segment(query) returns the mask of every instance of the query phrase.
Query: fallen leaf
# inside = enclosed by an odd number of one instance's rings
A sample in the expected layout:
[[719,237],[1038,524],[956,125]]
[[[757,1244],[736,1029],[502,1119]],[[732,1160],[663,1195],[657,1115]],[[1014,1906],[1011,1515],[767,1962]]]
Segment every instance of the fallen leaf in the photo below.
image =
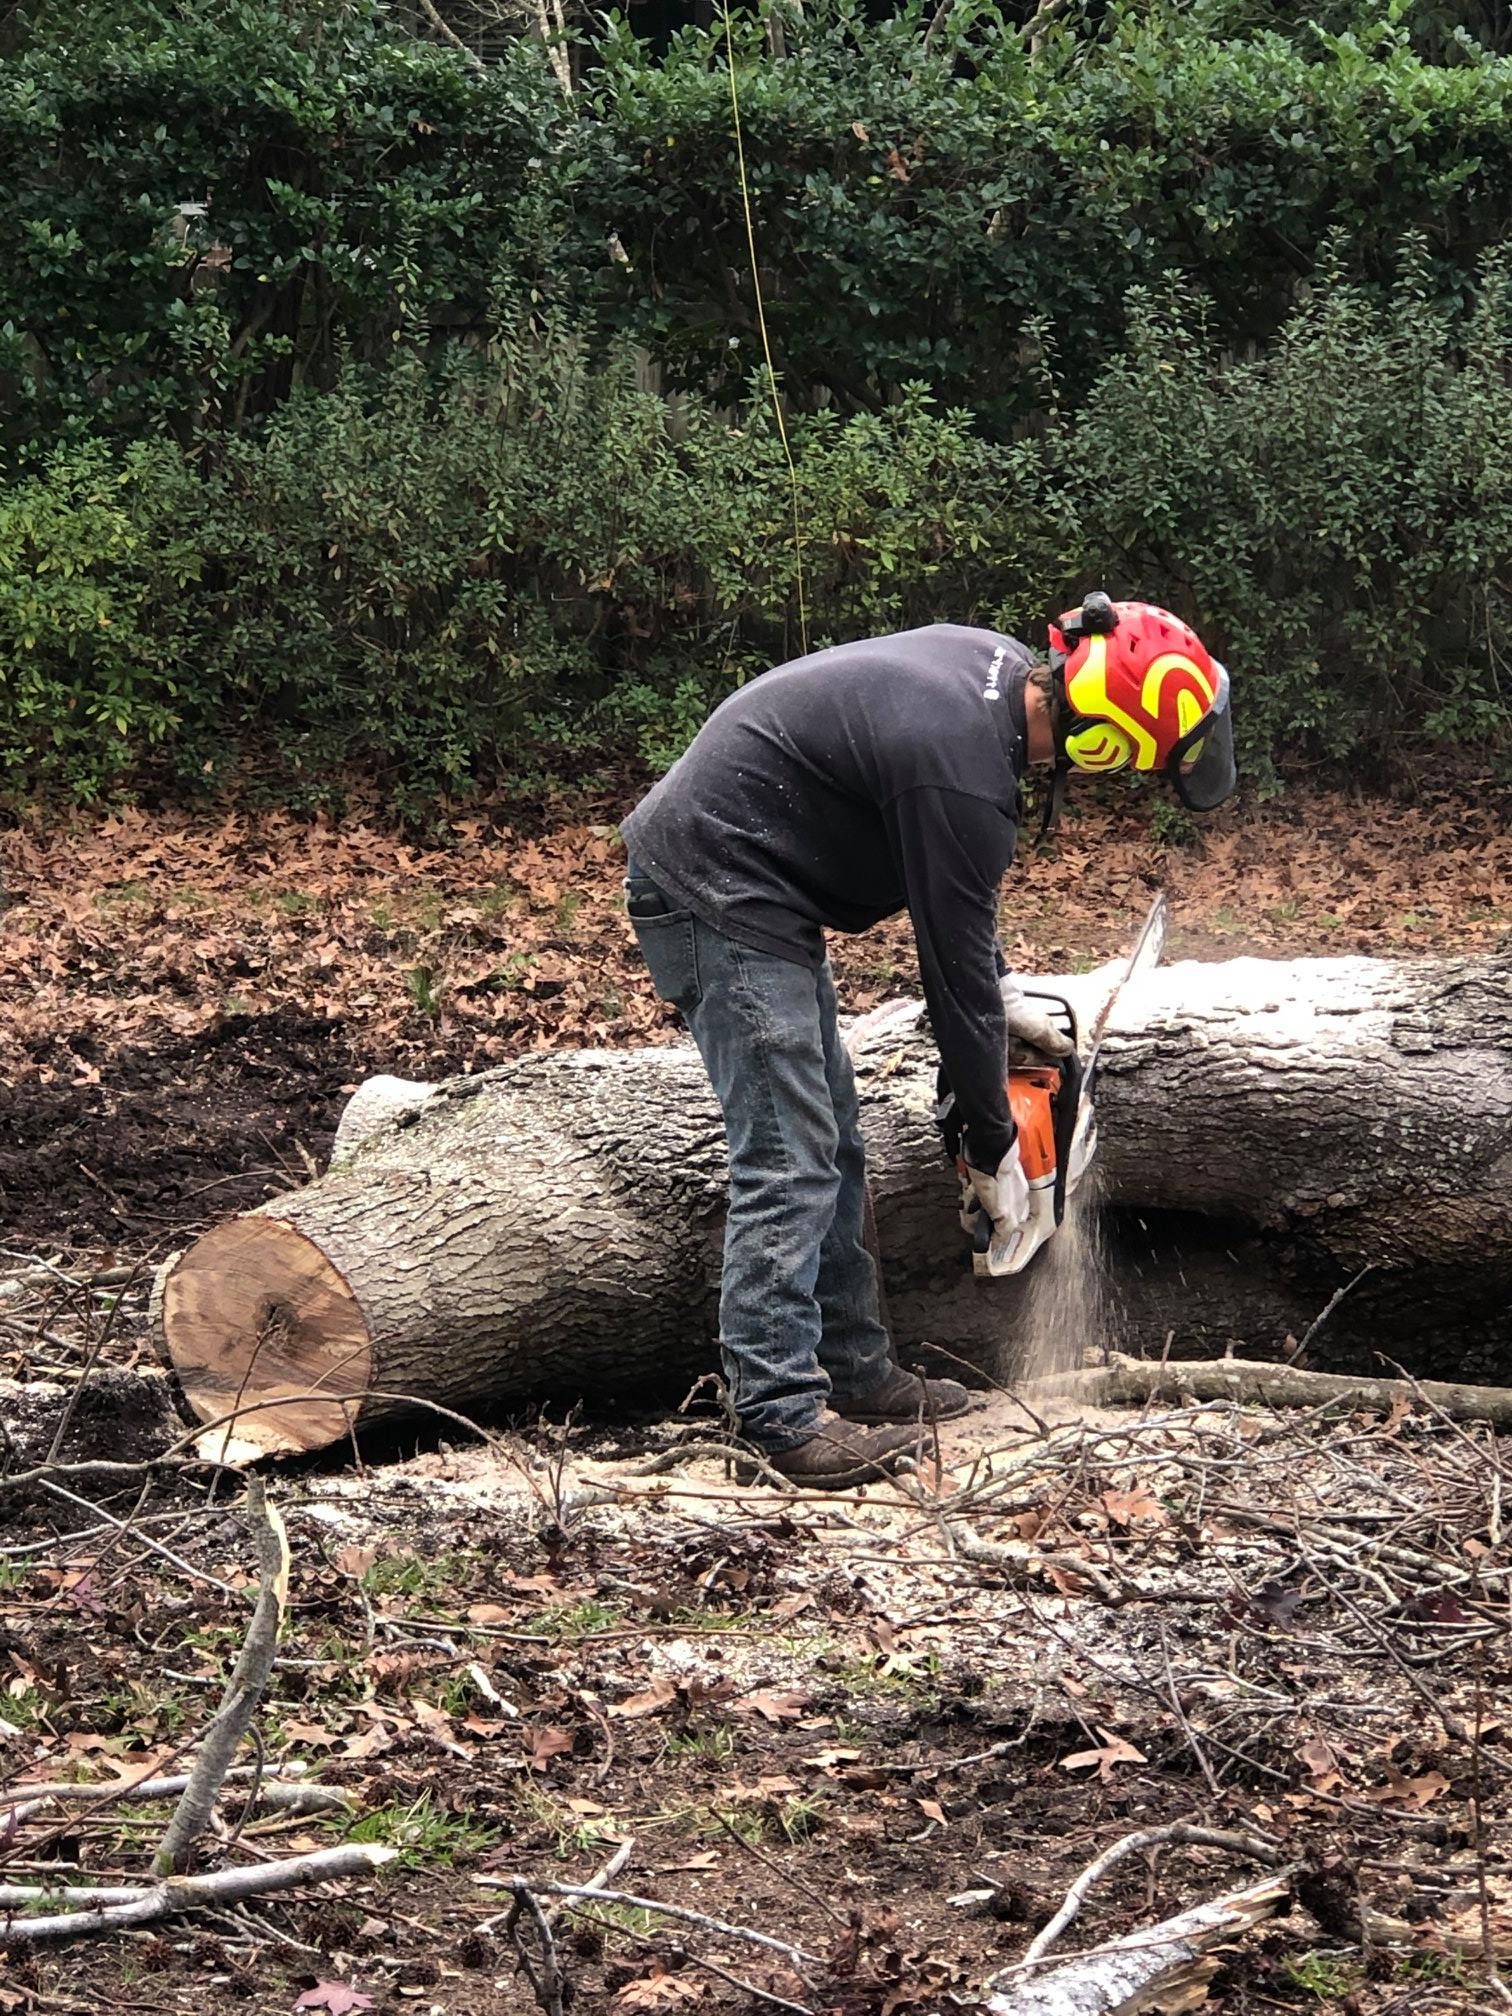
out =
[[1296,1753],[1299,1762],[1305,1766],[1312,1778],[1324,1778],[1339,1771],[1339,1758],[1332,1746],[1317,1736],[1311,1736]]
[[667,1675],[658,1675],[653,1680],[649,1688],[609,1707],[608,1716],[617,1719],[638,1719],[658,1712],[672,1703],[677,1697],[677,1686]]
[[570,1754],[574,1746],[574,1739],[571,1732],[564,1728],[552,1725],[530,1731],[530,1764],[532,1769],[544,1772],[550,1760],[559,1755]]
[[373,1998],[354,1989],[348,1984],[337,1981],[320,1981],[311,1989],[300,1995],[293,2006],[295,2010],[324,2010],[330,2012],[330,2016],[349,2016],[349,2012],[374,2008]]
[[498,1604],[489,1602],[479,1602],[469,1606],[466,1612],[467,1619],[470,1623],[481,1625],[510,1623],[516,1613]]
[[852,121],[850,129],[853,135],[860,141],[866,144],[869,140],[868,128],[860,121]]
[[1389,1783],[1383,1787],[1371,1788],[1364,1796],[1372,1802],[1384,1804],[1398,1804],[1421,1811],[1450,1787],[1450,1780],[1442,1773],[1433,1770],[1410,1780],[1387,1761],[1386,1767]]
[[455,1741],[455,1726],[453,1718],[437,1706],[420,1699],[413,1699],[409,1705],[416,1724],[449,1752],[465,1759],[475,1754]]
[[943,1827],[948,1825],[947,1817],[940,1802],[931,1798],[920,1798],[916,1802],[926,1818]]
[[344,1548],[333,1557],[334,1566],[342,1573],[359,1578],[367,1573],[380,1557],[377,1546],[366,1546],[353,1544]]
[[366,1760],[385,1753],[394,1747],[395,1738],[391,1732],[380,1724],[375,1724],[362,1734],[343,1741],[341,1745],[341,1753],[344,1757],[359,1761]]
[[283,1734],[288,1741],[309,1748],[334,1748],[340,1740],[338,1736],[321,1725],[309,1722],[292,1720],[283,1724]]
[[1445,1626],[1468,1625],[1473,1620],[1453,1592],[1445,1590],[1422,1591],[1401,1605],[1400,1616],[1407,1621]]
[[831,1747],[799,1760],[802,1764],[823,1770],[832,1770],[838,1766],[859,1761],[863,1753],[858,1749],[843,1747]]
[[1046,1561],[1039,1565],[1059,1594],[1065,1597],[1083,1597],[1089,1592],[1090,1584],[1056,1562]]
[[658,1965],[652,1974],[627,1983],[618,1991],[615,2001],[621,2008],[657,2011],[670,2009],[703,1998],[706,1983],[686,1976],[668,1973]]
[[1395,1437],[1404,1421],[1411,1415],[1412,1403],[1407,1397],[1399,1395],[1393,1399],[1386,1419],[1382,1425],[1380,1432],[1382,1440]]
[[796,1691],[780,1692],[770,1689],[758,1689],[733,1704],[735,1713],[758,1715],[773,1723],[799,1719],[808,1703],[808,1696]]
[[1127,1492],[1111,1489],[1103,1493],[1098,1502],[1114,1524],[1130,1531],[1136,1524],[1159,1525],[1167,1524],[1167,1514],[1145,1485],[1137,1484]]
[[1112,1778],[1114,1766],[1121,1762],[1142,1763],[1147,1761],[1145,1755],[1134,1746],[1099,1725],[1096,1732],[1102,1739],[1102,1746],[1073,1754],[1061,1759],[1059,1768],[1070,1770],[1095,1768],[1099,1779],[1106,1782]]
[[1290,1624],[1302,1600],[1301,1591],[1278,1582],[1268,1582],[1248,1597],[1249,1608],[1264,1622],[1277,1627],[1284,1627]]

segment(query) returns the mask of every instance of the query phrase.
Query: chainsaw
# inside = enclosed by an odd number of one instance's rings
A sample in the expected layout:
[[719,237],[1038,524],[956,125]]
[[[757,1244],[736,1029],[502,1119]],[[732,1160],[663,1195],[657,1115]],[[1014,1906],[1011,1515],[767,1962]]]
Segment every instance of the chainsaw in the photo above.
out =
[[938,1076],[936,1120],[961,1182],[961,1224],[971,1243],[974,1273],[995,1278],[1022,1272],[1063,1222],[1067,1206],[1095,1155],[1097,1143],[1095,1100],[1098,1059],[1103,1035],[1118,996],[1129,980],[1159,964],[1167,931],[1165,895],[1156,896],[1126,965],[1091,1026],[1087,1055],[1081,1055],[1081,1030],[1074,1008],[1065,997],[1043,990],[1025,990],[1026,997],[1043,1005],[1048,1019],[1068,1037],[1073,1048],[1063,1059],[1009,1057],[1005,1088],[1010,1113],[1016,1127],[1022,1167],[1029,1186],[1030,1216],[1004,1241],[993,1240],[993,1223],[975,1195],[963,1152],[963,1123],[943,1068]]

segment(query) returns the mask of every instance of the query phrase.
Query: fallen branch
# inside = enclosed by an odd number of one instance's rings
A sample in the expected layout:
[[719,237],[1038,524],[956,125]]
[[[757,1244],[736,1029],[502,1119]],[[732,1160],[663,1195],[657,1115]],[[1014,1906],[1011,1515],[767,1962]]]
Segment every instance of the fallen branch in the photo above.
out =
[[252,1721],[271,1672],[288,1595],[290,1559],[286,1530],[276,1508],[267,1503],[261,1479],[253,1478],[248,1485],[247,1510],[259,1523],[259,1595],[248,1635],[217,1714],[207,1730],[197,1759],[154,1861],[153,1873],[162,1877],[185,1866],[197,1841],[208,1827],[214,1806],[235,1754]]
[[[113,1784],[22,1785],[0,1794],[0,1811],[9,1826],[17,1826],[51,1805],[164,1799],[182,1794],[190,1784],[190,1772],[139,1780],[124,1787]],[[297,1816],[346,1808],[350,1800],[339,1788],[309,1783],[293,1783],[275,1778],[261,1782],[252,1801],[255,1810],[279,1812]],[[255,1777],[255,1766],[236,1766],[224,1774],[227,1782]]]
[[[174,1876],[130,1896],[117,1887],[98,1893],[113,1900],[107,1904],[46,1917],[8,1917],[0,1928],[0,1945],[9,1947],[83,1934],[128,1929],[191,1909],[222,1906],[258,1896],[372,1871],[397,1858],[397,1850],[381,1846],[350,1843],[281,1861],[190,1876]],[[38,1889],[27,1894],[12,1887],[4,1893],[7,1901],[48,1902],[60,1895],[56,1890]],[[68,1891],[65,1898],[84,1897],[90,1893]]]
[[1013,1984],[1001,1991],[997,1985],[1027,1968],[1026,1960],[993,1975],[984,2004],[992,2016],[1130,2016],[1149,2007],[1156,1988],[1163,2006],[1190,2007],[1220,1964],[1214,1949],[1274,1914],[1290,1895],[1289,1882],[1277,1876],[1243,1891],[1233,1892],[1051,1967],[1037,1980]]
[[1338,1402],[1387,1412],[1396,1401],[1420,1401],[1456,1420],[1476,1420],[1503,1428],[1512,1427],[1512,1387],[1325,1374],[1290,1366],[1235,1359],[1147,1362],[1114,1352],[1105,1365],[1046,1382],[1044,1390],[1084,1397],[1089,1404],[1104,1406],[1134,1405],[1153,1400],[1231,1401],[1280,1408],[1311,1408]]
[[1060,1909],[1035,1937],[1020,1962],[1025,1968],[1040,1960],[1078,1915],[1091,1889],[1115,1865],[1133,1853],[1161,1846],[1204,1846],[1222,1849],[1276,1867],[1285,1859],[1277,1844],[1259,1836],[1178,1823],[1132,1833],[1116,1842],[1082,1871],[1070,1888]]

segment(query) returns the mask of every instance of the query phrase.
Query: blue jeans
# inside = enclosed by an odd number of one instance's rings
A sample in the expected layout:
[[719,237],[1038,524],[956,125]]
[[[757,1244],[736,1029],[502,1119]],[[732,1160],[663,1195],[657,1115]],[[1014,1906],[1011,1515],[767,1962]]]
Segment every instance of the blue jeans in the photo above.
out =
[[831,1393],[846,1401],[875,1390],[891,1370],[888,1336],[880,1320],[876,1270],[863,1242],[865,1160],[852,1065],[839,1033],[833,979],[827,960],[818,970],[741,945],[674,904],[633,862],[626,883],[633,927],[659,995],[680,1008],[702,1056],[724,1116],[731,1180],[720,1299],[720,1342],[725,1374],[744,1435],[776,1453],[808,1440]]

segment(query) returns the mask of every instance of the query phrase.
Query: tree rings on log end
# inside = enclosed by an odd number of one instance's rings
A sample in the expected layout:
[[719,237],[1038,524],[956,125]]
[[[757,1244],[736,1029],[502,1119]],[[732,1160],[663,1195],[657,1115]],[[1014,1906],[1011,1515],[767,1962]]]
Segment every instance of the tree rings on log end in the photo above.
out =
[[201,1238],[174,1264],[162,1286],[160,1308],[161,1340],[193,1412],[202,1421],[224,1423],[230,1451],[214,1450],[221,1460],[241,1460],[249,1443],[258,1454],[291,1453],[322,1448],[348,1435],[371,1380],[372,1339],[356,1298],[338,1270],[300,1230],[274,1217],[251,1216],[223,1222]]

